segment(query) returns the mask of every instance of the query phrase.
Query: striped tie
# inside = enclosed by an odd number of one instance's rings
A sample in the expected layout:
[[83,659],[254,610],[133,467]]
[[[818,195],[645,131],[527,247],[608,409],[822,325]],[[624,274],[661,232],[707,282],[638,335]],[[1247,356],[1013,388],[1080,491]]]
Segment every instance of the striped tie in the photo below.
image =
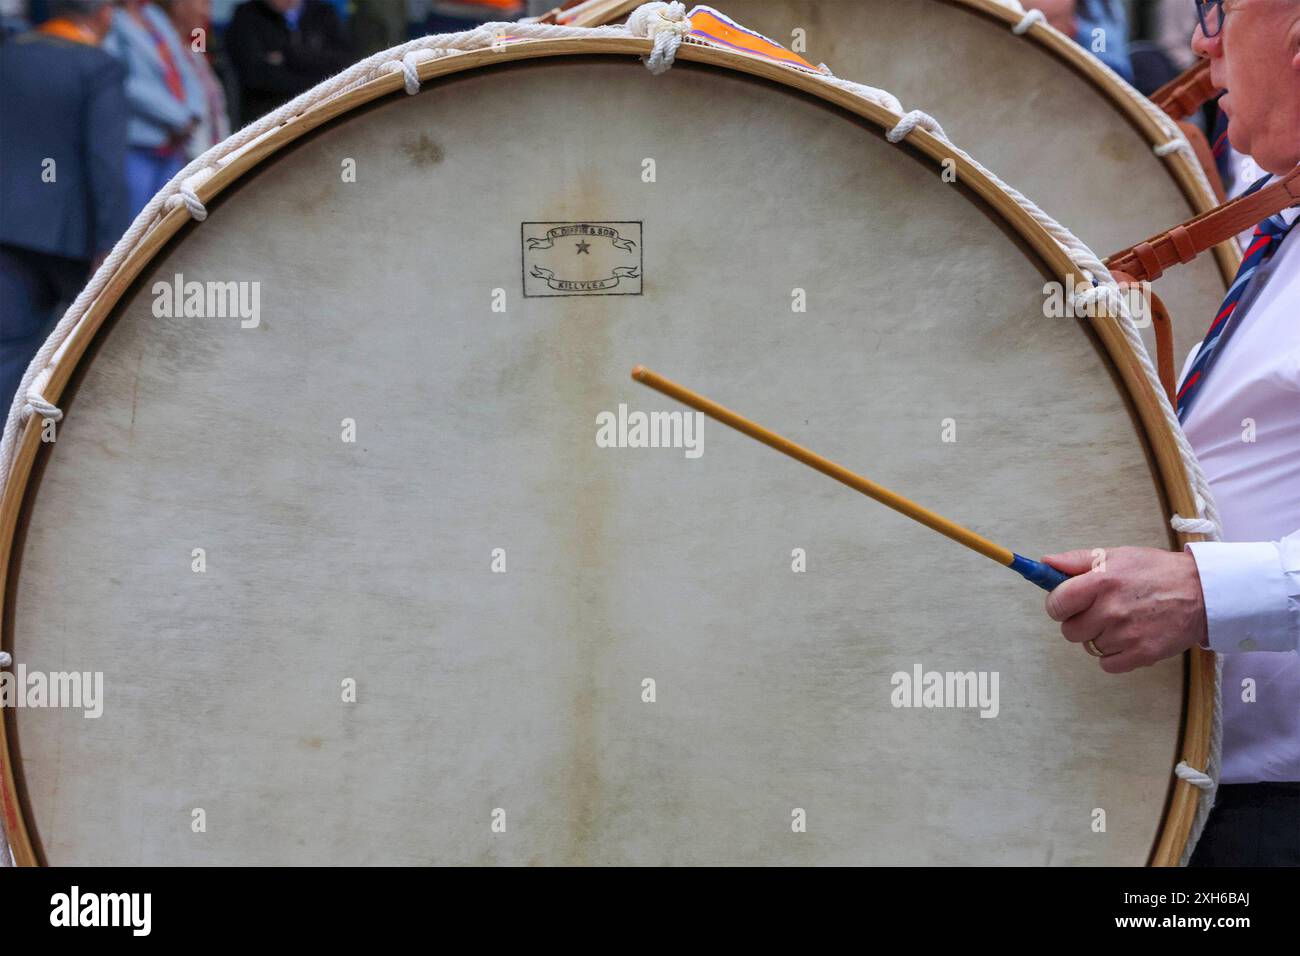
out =
[[1256,228],[1250,245],[1245,252],[1241,266],[1192,364],[1177,396],[1177,409],[1180,421],[1184,421],[1209,372],[1214,356],[1235,327],[1234,319],[1238,305],[1258,269],[1275,253],[1293,224],[1289,224],[1278,214],[1264,221]]
[[1224,183],[1230,183],[1233,178],[1229,167],[1230,157],[1229,124],[1226,113],[1220,110],[1212,132],[1211,141],[1212,154],[1217,168]]

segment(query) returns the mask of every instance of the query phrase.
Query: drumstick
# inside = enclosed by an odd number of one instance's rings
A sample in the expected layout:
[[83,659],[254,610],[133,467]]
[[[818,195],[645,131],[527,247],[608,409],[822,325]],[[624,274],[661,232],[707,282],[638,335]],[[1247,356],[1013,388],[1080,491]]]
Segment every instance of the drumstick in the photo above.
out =
[[1049,592],[1070,577],[1045,563],[1026,558],[918,504],[751,421],[715,402],[638,364],[632,371],[632,378],[816,470],[975,551],[1015,571],[1027,580]]

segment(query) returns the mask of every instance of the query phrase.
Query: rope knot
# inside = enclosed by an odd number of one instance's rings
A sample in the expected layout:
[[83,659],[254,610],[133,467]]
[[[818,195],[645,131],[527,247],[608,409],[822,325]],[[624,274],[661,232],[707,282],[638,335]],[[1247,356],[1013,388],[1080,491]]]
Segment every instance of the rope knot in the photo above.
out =
[[[373,76],[397,73],[402,75],[405,92],[409,95],[414,95],[420,91],[421,85],[418,69],[420,64],[448,56],[460,53],[459,49],[421,49],[409,50],[399,58],[387,60],[381,63]],[[490,46],[495,50],[497,42],[503,37],[502,24],[485,24],[478,29],[484,38],[490,38]]]
[[1164,143],[1153,146],[1153,151],[1155,155],[1162,158],[1176,152],[1185,151],[1190,155],[1194,155],[1194,151],[1189,141],[1183,136],[1179,134]]
[[1024,35],[1036,23],[1047,23],[1046,17],[1042,10],[1034,8],[1028,11],[1018,23],[1012,28],[1015,35]]
[[1104,315],[1113,319],[1128,315],[1127,300],[1114,283],[1098,283],[1093,279],[1094,284],[1081,291],[1073,291],[1070,296],[1073,312],[1077,315],[1095,316],[1099,315],[1096,307],[1099,301],[1104,303],[1106,310]]
[[667,71],[673,64],[678,49],[683,39],[692,30],[692,22],[686,14],[686,9],[683,3],[673,0],[673,2],[654,2],[643,4],[632,13],[627,22],[628,29],[633,35],[650,39],[654,42],[652,52],[644,62],[652,74],[658,75]]
[[947,140],[947,136],[937,120],[925,112],[918,110],[912,110],[905,114],[900,120],[886,135],[887,140],[892,143],[899,143],[909,135],[913,130],[919,126],[941,139]]
[[27,398],[23,408],[23,415],[25,419],[37,414],[44,418],[57,423],[63,419],[63,413],[59,408],[45,398],[43,392],[48,383],[53,371],[52,367],[46,366],[33,380],[27,391]]
[[1171,526],[1175,531],[1192,534],[1215,534],[1219,528],[1214,522],[1205,518],[1187,518],[1176,514],[1171,517]]
[[1217,536],[1219,531],[1218,525],[1206,517],[1205,499],[1197,492],[1195,499],[1198,517],[1190,518],[1175,514],[1171,517],[1170,522],[1172,528],[1176,531],[1183,533]]
[[403,75],[405,91],[409,95],[414,95],[419,92],[420,83],[414,51],[404,54],[398,64]]
[[214,175],[216,171],[214,167],[206,166],[182,182],[176,193],[168,197],[165,204],[168,210],[184,205],[194,220],[201,222],[207,218],[207,210],[197,194],[196,189]]
[[1184,761],[1176,765],[1175,772],[1179,779],[1183,780],[1202,790],[1210,790],[1215,788],[1214,780],[1207,774],[1192,767]]

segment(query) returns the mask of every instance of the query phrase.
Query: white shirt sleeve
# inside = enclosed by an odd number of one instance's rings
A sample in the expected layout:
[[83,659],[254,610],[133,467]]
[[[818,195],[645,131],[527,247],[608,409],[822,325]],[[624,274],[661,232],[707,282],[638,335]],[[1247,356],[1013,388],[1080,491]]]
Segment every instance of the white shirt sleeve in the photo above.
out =
[[1196,562],[1206,606],[1209,644],[1214,651],[1222,653],[1253,651],[1300,651],[1300,529],[1277,542],[1241,543],[1200,542],[1185,546]]

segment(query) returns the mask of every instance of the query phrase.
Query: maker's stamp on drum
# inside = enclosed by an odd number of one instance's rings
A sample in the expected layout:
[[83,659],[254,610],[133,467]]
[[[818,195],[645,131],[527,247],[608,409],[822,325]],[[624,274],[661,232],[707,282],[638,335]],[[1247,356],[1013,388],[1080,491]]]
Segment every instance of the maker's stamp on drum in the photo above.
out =
[[523,278],[523,294],[528,297],[590,295],[639,295],[642,291],[643,256],[642,251],[642,221],[581,221],[577,222],[521,222]]

